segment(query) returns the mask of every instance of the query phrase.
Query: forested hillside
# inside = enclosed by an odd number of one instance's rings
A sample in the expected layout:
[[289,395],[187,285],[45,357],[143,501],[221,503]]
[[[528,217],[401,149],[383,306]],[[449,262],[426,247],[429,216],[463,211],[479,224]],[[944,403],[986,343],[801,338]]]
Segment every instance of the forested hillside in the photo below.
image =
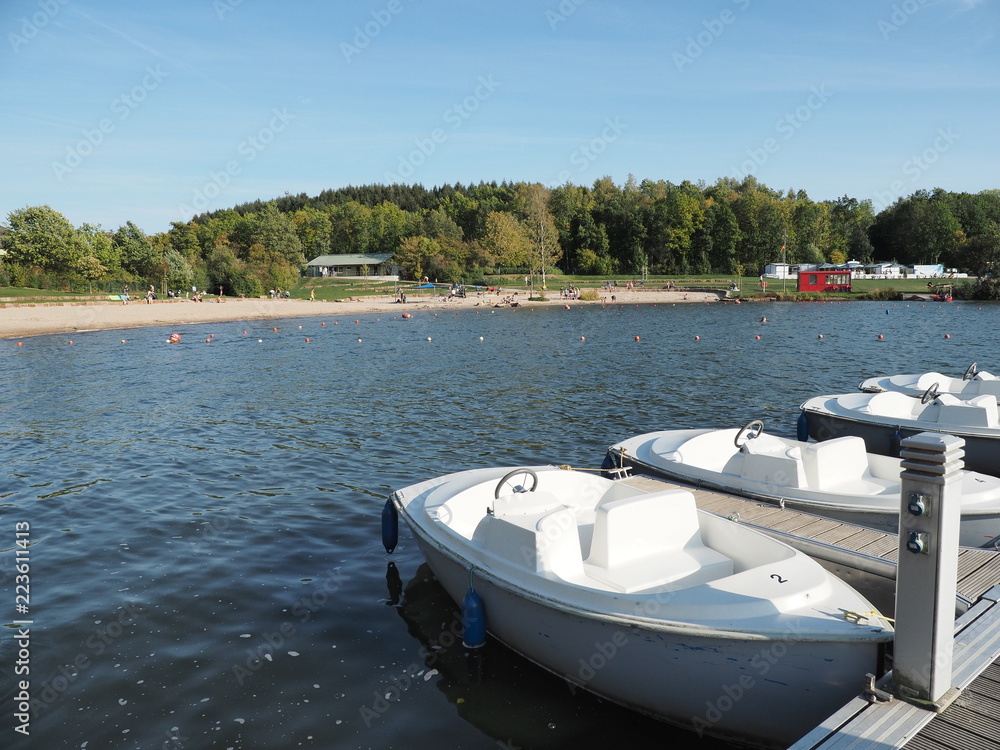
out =
[[31,206],[11,212],[1,242],[0,286],[52,286],[76,281],[151,284],[173,288],[224,288],[226,293],[254,295],[294,285],[306,261],[319,255],[343,253],[393,253],[409,278],[428,276],[444,281],[474,281],[491,274],[548,271],[598,275],[683,274],[757,275],[764,264],[781,260],[783,245],[788,263],[890,260],[905,264],[940,263],[980,276],[1000,257],[1000,190],[975,194],[919,191],[876,213],[871,203],[848,197],[816,202],[803,191],[769,189],[751,176],[740,182],[726,177],[711,185],[628,179],[622,186],[605,177],[588,187],[569,184],[554,188],[525,183],[485,183],[427,188],[420,185],[367,185],[258,201],[172,223],[170,231],[148,236],[130,221],[114,231],[88,224],[75,228],[51,206]]

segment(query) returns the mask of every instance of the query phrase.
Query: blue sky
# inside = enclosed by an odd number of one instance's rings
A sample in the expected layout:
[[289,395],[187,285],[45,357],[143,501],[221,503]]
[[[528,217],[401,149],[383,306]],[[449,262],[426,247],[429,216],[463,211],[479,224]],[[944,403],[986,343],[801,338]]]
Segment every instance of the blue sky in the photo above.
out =
[[1000,0],[844,0],[834,3],[750,0],[698,2],[557,0],[458,3],[427,0],[280,3],[267,0],[177,0],[170,2],[91,0],[3,0],[0,11],[0,222],[12,209],[48,203],[78,226],[86,221],[113,230],[129,219],[151,234],[200,212],[283,195],[377,182],[462,183],[499,180],[588,184],[601,177],[705,181],[751,173],[771,188],[805,190],[814,199],[871,198],[877,209],[924,187],[973,192],[1000,187],[997,134],[1000,130]]

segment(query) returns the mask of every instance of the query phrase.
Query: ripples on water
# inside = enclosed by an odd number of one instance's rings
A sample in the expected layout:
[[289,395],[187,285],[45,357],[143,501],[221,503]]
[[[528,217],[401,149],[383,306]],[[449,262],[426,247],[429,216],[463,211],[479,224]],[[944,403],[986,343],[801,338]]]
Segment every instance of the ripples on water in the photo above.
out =
[[[335,318],[185,326],[181,345],[167,345],[163,328],[74,335],[0,342],[1,534],[0,580],[13,621],[13,526],[17,520],[31,523],[31,689],[38,711],[31,724],[31,748],[498,747],[546,748],[620,745],[712,747],[569,688],[493,642],[472,659],[450,641],[455,609],[431,578],[405,528],[387,585],[387,560],[379,540],[379,511],[390,490],[439,474],[478,466],[560,463],[597,468],[608,445],[632,434],[672,427],[730,427],[761,417],[770,431],[793,436],[798,404],[814,394],[850,391],[869,375],[933,370],[957,376],[973,361],[1000,370],[985,332],[995,327],[998,308],[959,304],[862,304],[696,305],[420,313],[411,321],[367,314],[360,322]],[[3,746],[18,745],[12,726],[14,647],[5,637],[0,647]]]

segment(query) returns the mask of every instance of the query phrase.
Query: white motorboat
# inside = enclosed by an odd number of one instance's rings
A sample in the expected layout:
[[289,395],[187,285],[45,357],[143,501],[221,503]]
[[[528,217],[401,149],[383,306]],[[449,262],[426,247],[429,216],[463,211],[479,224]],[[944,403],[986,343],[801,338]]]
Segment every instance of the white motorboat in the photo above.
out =
[[809,437],[822,441],[846,435],[856,435],[864,439],[868,452],[889,455],[898,455],[899,440],[923,432],[945,433],[961,437],[965,440],[964,468],[1000,477],[1000,422],[996,395],[988,394],[962,399],[948,393],[936,394],[931,390],[918,399],[896,391],[818,396],[805,401],[800,407]]
[[[763,433],[763,424],[757,420],[740,429],[684,429],[661,431],[632,437],[609,448],[608,456],[614,466],[634,466],[641,471],[687,483],[778,503],[788,507],[897,534],[898,529],[901,459],[867,452],[862,437],[847,436],[811,443]],[[1000,534],[1000,478],[963,470],[960,544],[973,547],[991,546]]]
[[984,370],[977,370],[977,363],[972,363],[966,370],[961,378],[947,376],[937,372],[928,372],[920,374],[906,374],[868,378],[858,385],[861,391],[871,393],[894,391],[913,396],[922,396],[929,394],[947,393],[965,399],[983,395],[992,395],[1000,398],[1000,378]]
[[682,490],[651,493],[601,477],[552,467],[475,469],[422,482],[393,492],[383,513],[383,534],[388,550],[396,544],[395,513],[401,514],[438,579],[456,602],[471,598],[481,603],[486,629],[506,645],[568,681],[615,702],[697,732],[761,746],[787,746],[860,691],[866,674],[879,671],[881,646],[892,639],[893,630],[864,597],[803,554],[741,524],[696,509],[692,493]]

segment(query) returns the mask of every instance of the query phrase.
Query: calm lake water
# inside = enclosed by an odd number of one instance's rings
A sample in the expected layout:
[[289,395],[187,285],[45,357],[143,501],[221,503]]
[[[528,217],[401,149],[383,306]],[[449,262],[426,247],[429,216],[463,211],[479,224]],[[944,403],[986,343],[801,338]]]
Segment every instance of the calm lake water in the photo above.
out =
[[[164,343],[170,328],[135,329],[60,336],[0,341],[0,621],[6,624],[0,644],[0,748],[446,748],[721,747],[583,694],[492,642],[471,657],[452,636],[457,611],[430,575],[405,527],[396,554],[386,556],[379,539],[379,512],[392,489],[445,473],[480,466],[552,463],[597,468],[610,444],[629,435],[672,427],[733,427],[761,417],[769,431],[794,437],[798,405],[811,395],[851,391],[869,375],[935,370],[959,376],[971,362],[998,373],[993,332],[1000,322],[1000,307],[957,303],[727,304],[419,313],[410,321],[389,314],[186,326],[179,346]],[[30,619],[30,740],[14,732],[15,718],[16,619]],[[30,524],[30,606],[27,615],[15,612],[16,523]]]

